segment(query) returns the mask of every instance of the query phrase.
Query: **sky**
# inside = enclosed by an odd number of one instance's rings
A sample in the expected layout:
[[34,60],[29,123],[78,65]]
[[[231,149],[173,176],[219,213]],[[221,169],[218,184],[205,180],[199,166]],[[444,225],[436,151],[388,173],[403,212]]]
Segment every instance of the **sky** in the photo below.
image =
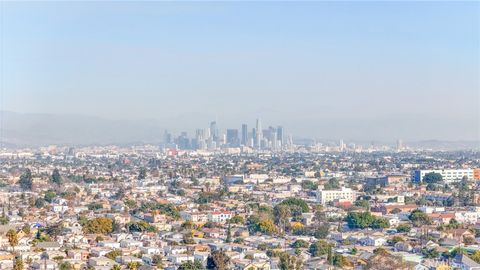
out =
[[372,139],[394,140],[400,138],[405,139],[480,140],[480,2],[125,2],[121,1],[91,2],[2,2],[2,41],[3,110],[24,113],[78,114],[117,120],[144,120],[159,121],[167,128],[178,131],[208,126],[209,121],[217,119],[222,128],[238,127],[245,122],[252,126],[259,116],[264,126],[281,125],[296,136],[319,138]]

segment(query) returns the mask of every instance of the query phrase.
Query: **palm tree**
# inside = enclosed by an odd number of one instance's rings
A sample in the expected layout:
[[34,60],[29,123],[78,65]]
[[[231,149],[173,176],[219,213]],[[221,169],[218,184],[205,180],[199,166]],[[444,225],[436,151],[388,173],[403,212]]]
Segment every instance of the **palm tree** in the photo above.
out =
[[43,261],[44,259],[44,269],[47,269],[47,261],[49,258],[49,256],[47,252],[43,252],[40,257]]

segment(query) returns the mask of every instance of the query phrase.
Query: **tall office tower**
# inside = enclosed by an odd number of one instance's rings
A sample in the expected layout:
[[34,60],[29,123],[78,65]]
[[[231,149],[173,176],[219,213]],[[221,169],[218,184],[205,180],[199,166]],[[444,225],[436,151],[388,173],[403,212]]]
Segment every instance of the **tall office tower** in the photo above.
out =
[[212,121],[210,124],[210,130],[211,136],[213,141],[218,143],[219,139],[220,139],[216,121]]
[[166,130],[165,129],[164,136],[164,142],[165,144],[169,144],[172,143],[172,137],[171,133],[170,133]]
[[252,147],[256,147],[257,145],[257,135],[256,128],[252,128],[252,132],[251,137],[253,141]]
[[397,151],[399,151],[403,150],[403,143],[401,139],[398,139],[396,145]]
[[259,148],[261,147],[261,142],[263,138],[263,133],[260,119],[257,119],[256,122],[256,147]]
[[280,141],[280,142],[282,146],[285,142],[284,133],[284,131],[282,126],[278,126],[277,129],[277,140]]
[[242,124],[241,142],[242,145],[247,145],[248,139],[248,129],[247,124]]
[[339,147],[340,151],[344,151],[345,149],[345,145],[343,139],[340,139],[339,143]]
[[227,129],[227,136],[226,141],[227,139],[227,144],[230,146],[238,146],[239,139],[238,136],[238,129]]

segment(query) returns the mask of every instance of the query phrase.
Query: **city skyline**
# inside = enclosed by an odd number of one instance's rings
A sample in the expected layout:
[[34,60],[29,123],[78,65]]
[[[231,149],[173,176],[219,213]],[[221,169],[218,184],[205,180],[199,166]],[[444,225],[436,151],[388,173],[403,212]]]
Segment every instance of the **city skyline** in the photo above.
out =
[[162,3],[102,2],[48,3],[2,2],[3,14],[2,74],[3,78],[2,110],[24,113],[35,113],[87,115],[114,121],[153,122],[160,128],[180,130],[193,130],[199,125],[217,117],[225,127],[241,125],[244,120],[260,117],[265,121],[284,125],[301,137],[370,140],[478,140],[480,136],[479,89],[479,45],[478,2],[445,3],[330,3]]

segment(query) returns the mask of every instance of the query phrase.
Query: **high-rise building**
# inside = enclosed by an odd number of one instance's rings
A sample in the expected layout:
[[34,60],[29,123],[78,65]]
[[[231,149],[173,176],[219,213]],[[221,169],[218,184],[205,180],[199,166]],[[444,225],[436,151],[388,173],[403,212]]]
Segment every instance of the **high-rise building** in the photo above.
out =
[[231,146],[238,146],[239,142],[238,131],[238,129],[227,129],[227,139],[226,137],[227,143]]
[[278,126],[277,129],[277,140],[280,141],[281,145],[284,145],[285,141],[284,135],[284,131],[282,126]]
[[256,123],[256,145],[254,145],[258,148],[262,147],[261,146],[261,142],[263,138],[262,128],[261,124],[261,120],[257,118]]
[[402,140],[398,139],[396,144],[396,148],[398,152],[399,151],[403,150],[403,144]]
[[241,143],[243,145],[247,145],[248,139],[248,128],[247,124],[242,124]]
[[220,139],[216,121],[212,121],[210,124],[210,135],[213,141],[218,143],[219,139]]

